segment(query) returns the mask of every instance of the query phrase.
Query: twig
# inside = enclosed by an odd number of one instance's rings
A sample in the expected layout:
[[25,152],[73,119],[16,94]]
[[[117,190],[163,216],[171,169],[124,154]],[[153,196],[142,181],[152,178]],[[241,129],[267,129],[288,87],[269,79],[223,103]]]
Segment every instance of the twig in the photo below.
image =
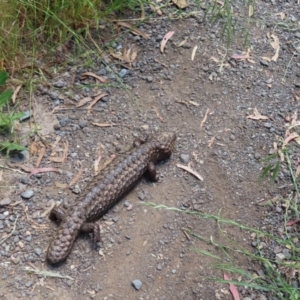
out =
[[33,273],[37,275],[41,275],[47,277],[60,278],[65,279],[74,280],[73,278],[69,276],[65,276],[55,272],[40,270],[29,267],[25,267],[22,269],[28,272]]
[[207,109],[204,117],[200,125],[200,128],[201,130],[207,118],[208,114],[210,110],[208,109]]
[[193,170],[188,166],[180,165],[182,164],[177,164],[177,168],[178,167],[185,170],[186,171],[190,173],[200,180],[201,181],[203,181],[203,177]]
[[16,227],[16,223],[18,219],[18,217],[17,215],[15,222],[14,221],[14,225],[13,229],[9,235],[0,242],[0,245],[10,237],[12,236],[15,231]]
[[19,170],[7,167],[6,167],[2,165],[0,165],[0,169],[1,168],[9,170],[20,173],[21,174],[25,174],[25,173]]

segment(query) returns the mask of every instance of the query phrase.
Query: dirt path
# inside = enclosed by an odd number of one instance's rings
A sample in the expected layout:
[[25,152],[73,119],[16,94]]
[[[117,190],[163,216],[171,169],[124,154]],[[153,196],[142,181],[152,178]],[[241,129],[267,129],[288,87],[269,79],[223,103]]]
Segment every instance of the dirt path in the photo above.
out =
[[[196,253],[193,249],[197,248],[218,255],[222,255],[214,247],[185,234],[181,228],[189,228],[199,235],[221,241],[226,240],[214,221],[143,205],[144,201],[217,215],[254,227],[258,227],[264,211],[255,204],[260,200],[270,198],[278,193],[278,186],[288,182],[284,172],[279,175],[279,185],[258,181],[261,168],[259,159],[269,155],[276,134],[283,136],[284,116],[292,112],[297,103],[294,97],[299,91],[299,56],[291,59],[296,32],[276,31],[281,47],[277,63],[261,60],[263,56],[272,57],[274,50],[266,36],[268,30],[254,27],[250,39],[253,49],[250,63],[247,59],[224,61],[224,71],[219,74],[219,63],[224,53],[224,43],[220,36],[220,27],[202,23],[200,18],[188,18],[176,21],[156,20],[142,25],[140,29],[152,35],[149,41],[126,33],[121,41],[112,45],[115,49],[128,48],[133,44],[139,51],[131,70],[109,64],[117,73],[121,72],[123,82],[128,86],[135,100],[122,89],[110,87],[103,89],[94,87],[94,78],[80,79],[83,73],[89,71],[108,78],[113,82],[112,75],[99,59],[95,59],[91,68],[81,64],[69,64],[57,74],[53,80],[39,86],[35,96],[35,113],[40,127],[44,130],[43,138],[53,145],[57,137],[62,137],[53,152],[60,156],[68,142],[68,157],[63,163],[49,162],[51,147],[47,148],[40,167],[58,167],[64,172],[39,174],[30,177],[16,173],[4,172],[3,178],[15,188],[3,190],[3,195],[10,198],[12,204],[0,208],[0,232],[2,237],[12,232],[14,223],[17,227],[12,236],[0,245],[1,276],[0,281],[0,299],[15,299],[27,297],[40,299],[231,299],[227,286],[206,279],[214,277],[222,278],[222,273],[213,268],[215,259]],[[47,265],[44,254],[57,225],[48,220],[46,212],[56,203],[70,205],[94,174],[94,162],[101,152],[102,164],[112,155],[131,144],[134,138],[148,132],[153,133],[160,131],[177,131],[178,139],[176,149],[170,160],[158,166],[161,176],[158,184],[153,184],[145,179],[100,221],[102,237],[101,248],[93,249],[89,235],[80,236],[65,264],[55,268]],[[102,92],[110,94],[95,105],[89,115],[86,110],[72,108],[83,98]],[[231,239],[251,249],[250,235],[227,225],[223,229]],[[22,269],[26,266],[57,272],[73,279],[56,279],[28,274]],[[258,1],[259,17],[264,17],[263,11],[269,10],[271,22],[277,19],[272,13],[280,12],[281,7]],[[164,34],[171,30],[176,31],[163,54],[158,49]],[[178,163],[190,166],[204,178],[203,182],[177,167]],[[264,121],[247,119],[255,107],[271,119]],[[83,173],[78,182],[69,190],[67,185],[81,169]],[[237,53],[243,48],[241,44],[231,44],[230,54]],[[250,263],[237,257],[235,263],[248,269]],[[136,279],[143,283],[139,291],[135,290],[130,282]],[[96,127],[91,122],[118,124],[112,127]],[[64,104],[69,105],[67,110],[57,110],[52,116],[50,111]],[[20,193],[34,191],[31,199],[23,199]],[[284,8],[288,15],[293,9],[293,4],[286,3]],[[31,157],[26,165],[32,167],[38,157]],[[251,292],[240,288],[243,297],[251,296]],[[198,46],[194,61],[191,57],[194,46]],[[265,299],[257,293],[252,299]],[[185,39],[186,43],[181,47],[175,46]]]

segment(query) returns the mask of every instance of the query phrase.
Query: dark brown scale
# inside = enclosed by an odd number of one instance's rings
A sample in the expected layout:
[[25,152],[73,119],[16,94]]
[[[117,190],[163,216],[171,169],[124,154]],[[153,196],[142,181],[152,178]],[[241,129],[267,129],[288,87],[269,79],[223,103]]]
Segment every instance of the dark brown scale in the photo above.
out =
[[157,180],[156,168],[154,164],[158,161],[166,158],[171,155],[176,139],[175,133],[163,133],[154,138],[149,140],[139,139],[134,142],[134,148],[120,155],[106,168],[99,174],[93,178],[86,188],[86,190],[77,200],[70,210],[66,214],[61,208],[54,208],[51,212],[49,216],[51,220],[57,219],[62,221],[54,239],[50,243],[47,254],[47,260],[52,264],[58,263],[66,259],[70,252],[79,232],[80,231],[93,233],[93,241],[97,243],[100,239],[100,230],[98,224],[90,223],[100,218],[109,209],[118,202],[124,193],[128,191],[148,169],[151,180]]

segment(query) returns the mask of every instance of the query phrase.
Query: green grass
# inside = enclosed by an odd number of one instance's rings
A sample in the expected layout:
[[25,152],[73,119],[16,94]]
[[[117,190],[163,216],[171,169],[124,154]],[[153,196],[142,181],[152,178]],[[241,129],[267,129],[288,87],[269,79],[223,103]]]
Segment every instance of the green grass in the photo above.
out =
[[[3,89],[3,91],[0,90],[0,134],[4,137],[4,141],[0,141],[0,152],[4,152],[8,155],[12,151],[20,151],[26,149],[22,146],[18,144],[16,140],[12,141],[5,140],[5,136],[9,135],[9,136],[13,135],[14,131],[14,125],[15,121],[19,120],[23,115],[24,113],[16,112],[15,107],[11,108],[10,103],[13,93],[12,91],[7,89]],[[4,86],[8,78],[8,74],[5,72],[0,72],[0,88]]]
[[[267,232],[252,228],[235,221],[222,218],[220,215],[212,215],[194,211],[184,210],[148,202],[143,204],[159,209],[164,209],[181,213],[198,216],[202,218],[215,221],[221,234],[228,243],[218,243],[212,236],[208,238],[202,236],[187,228],[182,228],[186,233],[195,238],[205,242],[206,244],[211,245],[212,249],[217,249],[220,254],[218,255],[212,253],[201,249],[190,249],[201,255],[204,255],[216,260],[214,267],[225,272],[231,276],[240,280],[225,280],[218,278],[206,278],[220,283],[231,283],[237,286],[247,287],[255,290],[268,292],[268,297],[275,296],[282,300],[296,300],[300,299],[300,290],[298,286],[291,283],[298,280],[298,271],[300,268],[300,250],[295,244],[296,239],[292,238],[287,234],[281,238],[275,236]],[[250,236],[251,233],[255,233],[257,245],[255,253],[247,250],[239,243],[235,240],[230,239],[227,235],[224,229],[226,225],[230,225],[242,230]],[[292,255],[290,259],[281,261],[266,258],[263,251],[260,246],[261,242],[266,240],[270,243],[273,241],[282,246],[290,249]],[[237,261],[237,257],[245,257],[249,261],[257,265],[261,265],[264,271],[264,275],[254,272],[250,272],[240,267]]]

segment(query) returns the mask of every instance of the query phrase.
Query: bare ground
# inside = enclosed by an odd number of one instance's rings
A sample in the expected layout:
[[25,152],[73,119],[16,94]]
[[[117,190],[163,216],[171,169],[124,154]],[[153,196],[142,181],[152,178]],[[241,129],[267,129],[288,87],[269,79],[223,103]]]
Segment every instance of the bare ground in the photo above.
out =
[[[132,44],[139,50],[137,58],[121,79],[130,89],[130,94],[121,88],[95,86],[94,78],[80,79],[83,73],[89,71],[109,78],[110,82],[116,82],[112,73],[96,57],[90,68],[83,59],[52,70],[54,79],[41,83],[35,94],[33,105],[35,120],[41,130],[39,139],[33,136],[28,140],[29,147],[35,140],[46,141],[46,152],[39,167],[58,167],[61,173],[49,172],[32,176],[4,170],[2,180],[8,186],[2,189],[3,197],[11,199],[11,204],[0,208],[0,232],[3,240],[13,230],[12,236],[0,244],[1,277],[0,282],[0,296],[4,299],[30,298],[39,299],[232,299],[227,286],[207,279],[223,277],[222,273],[214,268],[215,259],[195,252],[196,248],[222,256],[213,246],[184,233],[183,228],[187,228],[206,238],[229,243],[223,232],[239,245],[251,250],[251,235],[231,226],[221,226],[221,231],[215,221],[144,205],[144,201],[217,215],[240,222],[248,226],[259,228],[265,209],[256,205],[259,200],[271,198],[279,192],[282,196],[289,191],[289,175],[283,170],[279,175],[277,184],[258,180],[262,165],[259,159],[267,156],[272,148],[276,135],[282,136],[284,132],[284,117],[292,113],[298,104],[295,100],[295,93],[299,93],[299,56],[292,57],[294,50],[292,41],[299,39],[294,32],[278,29],[275,33],[280,41],[281,48],[277,62],[262,61],[261,57],[272,57],[274,53],[266,34],[272,31],[260,25],[278,20],[274,14],[284,9],[289,18],[293,11],[293,2],[275,6],[258,0],[257,4],[259,27],[253,26],[249,40],[252,46],[251,61],[225,59],[223,73],[218,72],[225,52],[220,26],[203,23],[201,16],[173,21],[162,19],[148,21],[139,28],[152,36],[148,41],[128,33],[111,46],[116,52],[118,47],[129,48]],[[58,225],[48,220],[47,213],[54,204],[72,205],[94,173],[94,163],[101,153],[101,164],[108,160],[110,156],[127,147],[139,135],[169,130],[176,131],[178,138],[173,157],[158,166],[161,176],[159,182],[154,184],[143,178],[133,190],[100,221],[102,237],[101,247],[93,248],[90,236],[84,235],[79,237],[67,261],[58,267],[49,266],[45,260],[46,249]],[[94,105],[89,115],[86,109],[76,109],[75,105],[83,98],[95,95],[102,91],[110,95]],[[27,266],[41,270],[53,271],[72,278],[59,279],[34,275],[22,270]],[[48,161],[56,138],[61,137],[54,154],[61,155],[68,142],[68,157],[63,163]],[[175,31],[163,54],[158,50],[162,36],[170,30]],[[235,256],[232,263],[254,271],[258,268],[242,257]],[[201,181],[178,167],[178,163],[188,165],[203,177]],[[246,119],[256,107],[262,115],[270,117],[267,121]],[[263,300],[262,294],[240,288],[241,295]],[[67,186],[81,168],[83,173],[78,181],[70,190]],[[229,50],[230,55],[244,49],[240,42],[232,44]],[[143,283],[139,291],[135,290],[131,283],[136,278]],[[117,74],[124,68],[110,61],[109,65]],[[37,157],[32,155],[24,165],[34,167]],[[25,191],[34,191],[34,196],[26,200],[20,196]],[[92,122],[118,124],[111,127],[96,127]],[[198,46],[195,58],[190,60],[194,46]],[[183,39],[188,41],[181,47],[176,47]],[[26,122],[21,126],[25,129],[33,123]],[[206,121],[200,126],[207,112]]]

